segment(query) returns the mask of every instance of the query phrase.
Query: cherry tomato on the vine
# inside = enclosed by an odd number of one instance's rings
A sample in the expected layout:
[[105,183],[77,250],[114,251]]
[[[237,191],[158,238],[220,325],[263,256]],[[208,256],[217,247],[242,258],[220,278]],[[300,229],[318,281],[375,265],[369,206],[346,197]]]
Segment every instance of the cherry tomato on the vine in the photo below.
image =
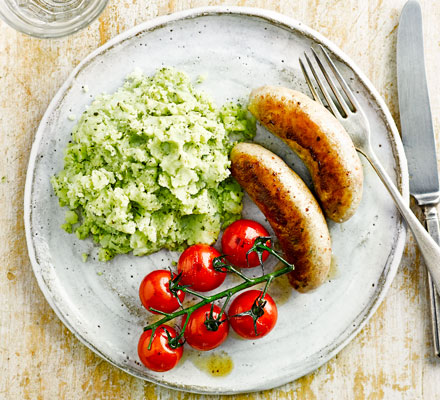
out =
[[256,319],[256,325],[257,335],[255,331],[254,320],[251,315],[235,316],[238,314],[244,313],[253,310],[255,315],[259,315],[259,311],[261,314],[261,309],[255,308],[258,302],[261,298],[263,292],[259,290],[248,290],[237,296],[233,301],[228,312],[231,326],[237,334],[246,339],[256,339],[264,337],[266,335],[272,330],[276,323],[278,314],[276,304],[270,295],[266,293],[262,302],[266,302],[262,310],[264,313]]
[[[153,313],[158,313],[150,309],[152,308],[163,312],[170,313],[174,311],[180,306],[176,296],[170,291],[169,284],[172,277],[171,272],[167,270],[155,270],[147,275],[140,284],[139,292],[140,300],[146,309]],[[183,302],[185,295],[184,291],[179,290],[177,293],[180,302]]]
[[138,354],[140,359],[145,366],[153,371],[162,372],[167,371],[175,367],[181,358],[183,353],[183,348],[182,346],[175,349],[170,347],[166,330],[172,338],[176,337],[177,335],[176,331],[171,327],[167,325],[160,325],[155,331],[150,350],[148,348],[152,332],[151,330],[144,331],[141,336],[138,345]]
[[[234,265],[243,268],[250,268],[258,266],[260,264],[256,253],[254,252],[250,253],[247,260],[246,255],[253,245],[257,237],[265,237],[270,236],[268,232],[262,225],[255,221],[244,219],[236,221],[227,227],[223,234],[221,242],[222,244],[222,250],[229,262]],[[269,255],[268,251],[263,251],[262,260],[265,261]]]
[[[229,325],[225,311],[220,318],[221,325],[210,319],[217,320],[221,310],[217,305],[214,305],[212,315],[210,314],[211,308],[211,304],[207,304],[193,312],[190,317],[184,333],[184,337],[190,346],[198,350],[205,351],[214,349],[223,343],[227,338],[229,331]],[[186,314],[182,321],[182,326],[183,328],[186,318]]]
[[182,272],[181,285],[189,285],[192,290],[203,292],[213,290],[222,284],[226,277],[226,273],[216,271],[213,267],[213,259],[222,255],[214,248],[205,244],[197,244],[189,247],[182,253],[178,261],[178,273]]

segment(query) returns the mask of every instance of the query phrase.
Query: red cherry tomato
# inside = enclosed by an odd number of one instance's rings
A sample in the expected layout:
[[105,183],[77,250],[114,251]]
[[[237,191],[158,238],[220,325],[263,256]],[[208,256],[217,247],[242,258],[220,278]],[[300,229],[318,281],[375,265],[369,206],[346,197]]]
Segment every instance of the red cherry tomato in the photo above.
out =
[[169,346],[166,331],[168,331],[172,338],[177,336],[176,332],[172,327],[165,325],[160,325],[155,331],[150,350],[148,348],[152,331],[150,330],[143,332],[138,343],[138,354],[141,361],[148,369],[159,372],[167,371],[175,367],[181,358],[183,353],[183,347],[179,347],[174,349]]
[[[155,270],[147,275],[140,284],[139,293],[140,299],[145,308],[151,312],[156,314],[158,313],[149,309],[152,308],[163,312],[170,313],[176,310],[179,306],[179,302],[169,288],[169,283],[172,277],[170,271],[166,270]],[[185,296],[184,292],[179,290],[177,293],[181,302],[183,302]]]
[[[227,338],[229,331],[229,325],[226,313],[222,314],[220,321],[226,321],[221,323],[215,331],[208,329],[207,324],[205,324],[207,317],[210,317],[211,304],[207,304],[193,312],[190,317],[186,328],[184,334],[187,343],[192,347],[198,350],[204,351],[211,350],[221,345]],[[221,309],[215,304],[213,308],[212,318],[217,319]],[[184,324],[187,316],[185,315],[182,322],[182,328]]]
[[272,330],[276,323],[278,314],[276,304],[270,295],[266,294],[263,301],[266,302],[263,309],[264,313],[256,320],[257,334],[255,333],[255,329],[253,319],[250,315],[234,316],[248,311],[253,308],[256,300],[262,297],[262,291],[258,290],[250,290],[242,293],[234,299],[228,311],[230,324],[236,333],[242,337],[248,339],[256,339],[264,337],[266,335]]
[[203,292],[213,290],[222,284],[226,277],[226,273],[218,272],[213,268],[213,262],[214,258],[221,256],[219,252],[211,246],[204,244],[196,244],[186,249],[181,255],[178,262],[178,269],[179,273],[182,272],[181,285],[190,285],[190,288],[196,291]]
[[[251,220],[242,219],[236,221],[227,227],[223,234],[221,242],[222,244],[222,250],[229,262],[234,265],[243,268],[251,268],[260,265],[257,254],[254,252],[250,253],[247,260],[246,255],[253,245],[256,238],[262,236],[264,237],[269,235],[268,231],[259,223]],[[266,251],[264,251],[262,257],[264,262],[270,254]]]

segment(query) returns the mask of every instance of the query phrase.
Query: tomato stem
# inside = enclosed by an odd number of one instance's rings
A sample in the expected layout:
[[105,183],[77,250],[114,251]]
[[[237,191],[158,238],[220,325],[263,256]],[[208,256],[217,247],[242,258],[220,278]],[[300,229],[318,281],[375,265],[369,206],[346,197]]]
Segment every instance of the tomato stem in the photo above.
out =
[[148,350],[151,350],[151,347],[155,332],[156,332],[157,327],[156,326],[152,328],[152,332],[150,338],[148,346]]
[[171,293],[175,296],[178,301],[180,306],[183,308],[183,306],[179,298],[178,293],[179,291],[183,291],[187,293],[191,294],[202,299],[206,299],[206,296],[203,295],[190,289],[189,288],[190,285],[181,285],[179,284],[182,277],[182,272],[181,272],[177,275],[173,275],[172,271],[171,274],[171,278],[169,282],[169,289]]
[[[248,267],[250,267],[249,262],[249,256],[254,250],[257,255],[264,276],[263,258],[264,248],[261,246],[266,246],[266,243],[271,241],[271,237],[269,236],[265,237],[261,236],[256,238],[253,245],[246,253],[246,259]],[[274,255],[276,255],[272,252],[269,252]]]
[[209,297],[203,295],[188,288],[184,288],[180,287],[180,290],[185,291],[185,292],[200,298],[203,300],[205,300]]
[[158,310],[154,308],[150,307],[148,310],[151,312],[157,313],[163,315],[167,316],[169,314],[163,311],[159,310]]
[[205,313],[205,319],[204,324],[207,330],[209,331],[213,331],[213,332],[217,331],[221,323],[219,314],[216,319],[214,316],[214,303],[211,303],[211,305],[209,313]]
[[251,279],[247,277],[234,267],[231,265],[224,262],[224,258],[227,256],[223,255],[219,257],[216,257],[213,261],[213,268],[218,272],[226,273],[228,272],[232,272],[241,277],[243,280],[248,281]]
[[228,294],[225,301],[224,302],[218,317],[219,320],[225,311],[226,307],[228,303],[231,298],[232,294]]
[[[186,319],[179,335],[174,338],[169,339],[170,346],[175,348],[184,344],[180,341],[182,338],[190,317],[193,312],[207,304],[226,297],[226,299],[221,310],[219,317],[223,314],[227,304],[232,296],[238,292],[266,281],[266,284],[261,299],[263,301],[269,285],[275,278],[290,272],[294,270],[294,265],[288,262],[274,250],[265,244],[272,238],[264,237],[258,237],[249,252],[255,251],[262,263],[261,255],[265,250],[286,265],[282,268],[256,278],[248,278],[231,266],[223,263],[224,255],[214,259],[214,264],[216,268],[222,268],[224,272],[229,271],[238,274],[245,281],[233,287],[212,295],[208,297],[193,291],[187,287],[178,285],[178,281],[174,283],[173,291],[181,290],[201,298],[201,301],[185,309],[181,309],[169,314],[161,312],[165,317],[158,321],[145,327],[143,331],[152,330],[151,338],[153,338],[155,330],[158,326],[176,318],[180,316],[186,315]],[[152,339],[150,341],[149,348],[150,348]]]
[[261,300],[264,300],[264,298],[267,292],[268,288],[271,283],[273,279],[274,278],[269,278],[266,282],[266,284],[263,291],[261,298]]
[[181,330],[179,334],[179,335],[176,336],[176,338],[169,340],[169,343],[170,347],[175,349],[181,346],[183,346],[184,342],[183,341],[179,341],[181,340],[183,336],[187,325],[189,321],[189,315],[187,315],[187,317]]

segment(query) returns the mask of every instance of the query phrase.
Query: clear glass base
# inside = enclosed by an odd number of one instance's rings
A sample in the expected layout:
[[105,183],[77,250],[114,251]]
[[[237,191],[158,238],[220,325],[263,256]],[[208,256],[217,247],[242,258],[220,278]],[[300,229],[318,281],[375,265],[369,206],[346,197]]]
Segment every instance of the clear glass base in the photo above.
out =
[[107,4],[108,0],[0,0],[0,17],[12,27],[17,30],[29,35],[44,38],[52,38],[65,36],[73,33],[89,25],[103,10]]

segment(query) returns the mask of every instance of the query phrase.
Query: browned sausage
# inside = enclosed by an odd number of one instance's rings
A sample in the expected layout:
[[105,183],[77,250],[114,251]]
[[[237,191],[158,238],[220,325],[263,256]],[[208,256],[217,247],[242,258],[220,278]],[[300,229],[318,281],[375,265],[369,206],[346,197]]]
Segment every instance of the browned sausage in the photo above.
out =
[[276,234],[286,259],[295,265],[295,270],[289,274],[289,280],[293,287],[301,292],[309,291],[319,286],[327,277],[331,262],[331,243],[328,228],[320,207],[308,188],[298,175],[294,172],[277,156],[260,145],[247,143],[241,143],[234,146],[231,153],[231,173],[264,214]]
[[252,91],[248,108],[264,127],[287,143],[299,156],[308,168],[311,174],[317,196],[326,215],[336,222],[343,222],[350,218],[354,213],[360,202],[362,196],[363,178],[362,166],[358,155],[348,134],[340,123],[325,107],[299,92],[284,87],[264,86]]

